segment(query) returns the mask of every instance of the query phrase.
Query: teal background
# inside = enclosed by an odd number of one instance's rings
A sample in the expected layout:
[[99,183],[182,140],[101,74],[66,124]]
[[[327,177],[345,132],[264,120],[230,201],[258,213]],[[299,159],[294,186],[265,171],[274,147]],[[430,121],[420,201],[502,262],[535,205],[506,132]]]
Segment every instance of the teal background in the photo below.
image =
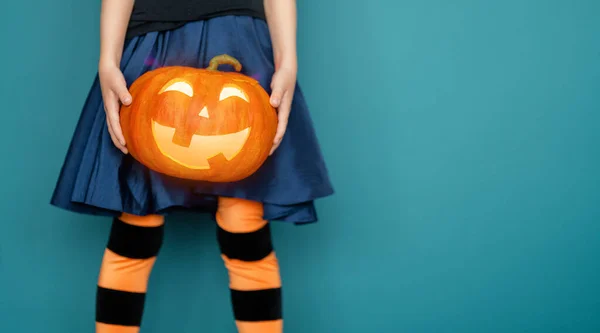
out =
[[[282,267],[287,332],[534,333],[600,332],[600,148],[600,2],[591,0],[557,1],[379,0],[299,1],[299,77],[308,100],[337,191],[335,196],[318,202],[321,223],[303,227],[275,224],[274,239]],[[4,4],[0,15],[2,80],[0,86],[4,124],[1,134],[0,332],[50,333],[93,332],[95,283],[110,224],[105,218],[76,215],[48,206],[51,192],[98,62],[99,1],[36,0]],[[166,244],[152,277],[142,332],[234,332],[225,273],[214,237],[214,227],[204,216],[177,216],[168,224]]]

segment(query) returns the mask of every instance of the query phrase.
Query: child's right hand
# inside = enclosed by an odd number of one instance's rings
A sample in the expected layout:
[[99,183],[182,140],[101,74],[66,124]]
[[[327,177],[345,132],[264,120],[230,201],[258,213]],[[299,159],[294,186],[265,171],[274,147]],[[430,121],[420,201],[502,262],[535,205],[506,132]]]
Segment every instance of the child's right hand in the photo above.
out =
[[119,67],[115,65],[101,65],[99,68],[99,76],[107,122],[108,130],[114,145],[126,155],[128,152],[125,140],[123,136],[120,124],[120,105],[130,105],[132,98],[127,88],[125,79]]

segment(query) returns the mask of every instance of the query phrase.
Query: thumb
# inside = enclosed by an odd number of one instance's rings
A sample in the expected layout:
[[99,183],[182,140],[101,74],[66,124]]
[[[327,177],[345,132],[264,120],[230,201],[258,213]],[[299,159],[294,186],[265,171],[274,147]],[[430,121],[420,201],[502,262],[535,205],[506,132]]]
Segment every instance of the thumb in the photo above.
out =
[[277,84],[276,80],[273,85],[272,92],[270,97],[270,101],[271,105],[275,108],[279,107],[283,98],[285,91],[281,86]]
[[285,92],[285,91],[282,86],[281,81],[278,76],[276,72],[272,80],[271,85],[272,93],[271,91],[270,101],[271,105],[276,108],[281,104],[281,101]]
[[119,81],[116,85],[114,89],[115,94],[119,97],[120,102],[124,105],[129,105],[132,101],[132,97],[127,88],[126,83],[124,79]]
[[281,102],[284,92],[284,90],[280,88],[275,88],[272,93],[271,95],[270,102],[272,106],[276,108],[280,106]]

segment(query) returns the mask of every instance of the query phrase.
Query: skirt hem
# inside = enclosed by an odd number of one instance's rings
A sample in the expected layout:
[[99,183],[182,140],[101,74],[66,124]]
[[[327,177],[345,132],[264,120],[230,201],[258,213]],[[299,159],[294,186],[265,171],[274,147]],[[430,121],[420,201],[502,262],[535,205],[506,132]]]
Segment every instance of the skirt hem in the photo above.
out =
[[[72,199],[68,202],[61,201],[55,197],[50,201],[50,205],[70,212],[87,215],[116,217],[122,213],[126,213],[140,216],[154,214],[166,216],[176,212],[208,213],[214,216],[216,209],[216,198],[220,196],[227,197],[231,197],[260,202],[265,205],[265,214],[263,218],[270,221],[278,221],[296,224],[309,224],[316,223],[318,220],[314,206],[314,200],[324,198],[334,194],[333,189],[313,196],[308,200],[288,204],[276,203],[240,195],[210,194],[211,193],[200,194],[197,196],[205,198],[202,203],[188,203],[190,204],[172,202],[159,207],[147,209],[135,209],[131,207],[109,207],[109,206],[82,200]],[[206,199],[208,198],[215,198],[214,200]],[[269,210],[280,210],[272,212]]]

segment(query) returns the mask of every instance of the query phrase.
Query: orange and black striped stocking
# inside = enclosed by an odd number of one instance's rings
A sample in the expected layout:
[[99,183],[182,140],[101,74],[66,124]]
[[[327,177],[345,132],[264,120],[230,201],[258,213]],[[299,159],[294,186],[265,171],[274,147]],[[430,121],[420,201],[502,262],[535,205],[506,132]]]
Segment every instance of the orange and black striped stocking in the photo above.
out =
[[98,281],[96,305],[96,333],[138,333],[142,318],[148,281],[153,266],[162,244],[164,232],[164,218],[158,215],[138,216],[124,214],[119,218],[115,218],[112,226],[108,243],[104,255]]
[[263,205],[257,202],[231,198],[219,198],[219,206],[216,217],[218,225],[218,241],[224,262],[229,274],[229,284],[234,315],[239,333],[281,333],[283,329],[281,285],[279,265],[272,244],[271,235],[268,222],[263,219]]

